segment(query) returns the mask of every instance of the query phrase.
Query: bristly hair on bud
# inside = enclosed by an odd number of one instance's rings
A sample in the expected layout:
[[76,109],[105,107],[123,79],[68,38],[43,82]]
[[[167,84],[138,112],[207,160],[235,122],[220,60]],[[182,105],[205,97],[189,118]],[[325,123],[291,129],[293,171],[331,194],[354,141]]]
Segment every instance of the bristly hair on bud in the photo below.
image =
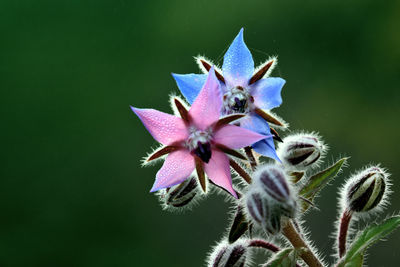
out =
[[243,205],[247,214],[248,219],[254,222],[254,224],[259,226],[269,233],[276,234],[281,230],[281,222],[282,216],[293,218],[297,215],[297,192],[292,187],[285,171],[280,165],[267,164],[259,167],[253,175],[253,183],[249,186],[247,191],[243,200],[244,201]]
[[207,267],[240,267],[249,266],[250,258],[250,251],[248,248],[249,243],[247,239],[242,238],[231,244],[225,240],[220,241],[215,247],[213,247],[212,251],[207,258]]
[[337,234],[335,247],[337,248],[337,257],[341,258],[345,255],[348,242],[348,236],[352,231],[352,226],[353,222],[363,218],[368,219],[374,214],[382,210],[388,202],[388,197],[391,193],[390,188],[389,174],[382,168],[378,165],[370,165],[351,176],[345,183],[340,190],[339,213],[340,215],[335,225]]
[[287,136],[284,138],[282,144],[280,142],[277,150],[277,154],[286,168],[290,170],[306,170],[310,168],[318,167],[325,155],[328,149],[328,146],[324,144],[319,135],[313,132],[309,133],[300,133]]
[[163,209],[168,211],[175,212],[182,212],[187,210],[191,210],[200,200],[204,198],[204,195],[199,188],[198,183],[196,177],[191,177],[180,184],[158,191],[157,194]]
[[370,165],[350,177],[340,191],[340,200],[341,210],[347,210],[360,216],[367,215],[367,216],[380,211],[385,207],[388,202],[388,197],[391,193],[390,186],[389,173],[378,165]]

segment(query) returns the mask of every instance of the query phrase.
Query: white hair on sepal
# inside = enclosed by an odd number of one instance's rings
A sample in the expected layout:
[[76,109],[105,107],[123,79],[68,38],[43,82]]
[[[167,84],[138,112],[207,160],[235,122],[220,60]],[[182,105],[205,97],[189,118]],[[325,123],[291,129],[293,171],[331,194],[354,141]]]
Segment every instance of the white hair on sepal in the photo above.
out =
[[[232,181],[235,181],[241,189],[247,188],[249,185],[240,174],[237,173],[232,166],[230,166],[231,172]],[[247,164],[242,161],[244,160],[238,160],[237,158],[233,158],[234,161],[251,177],[252,177],[252,172]]]
[[182,104],[188,112],[190,108],[190,106],[184,98],[182,98],[175,93],[173,91],[169,96],[169,103],[174,115],[178,117],[182,117],[181,116],[175,104],[175,99],[182,103]]
[[263,111],[269,115],[274,118],[282,124],[282,126],[274,124],[275,123],[268,122],[269,125],[276,129],[278,129],[284,131],[288,130],[290,126],[290,124],[283,119],[278,115],[270,110],[262,109],[262,111]]
[[204,74],[208,74],[209,72],[204,66],[201,62],[203,59],[203,61],[208,63],[211,67],[214,67],[214,70],[222,74],[222,70],[214,63],[209,59],[204,56],[199,55],[194,57],[195,61],[200,69]]
[[161,149],[165,147],[164,145],[160,144],[156,147],[154,149],[153,147],[151,152],[148,152],[146,156],[142,157],[141,162],[141,166],[144,167],[151,166],[162,160],[166,159],[164,158],[169,154],[166,154],[157,158],[153,160],[149,161],[149,158],[156,152]]
[[269,77],[272,72],[276,66],[278,62],[278,56],[272,56],[267,59],[267,60],[260,64],[256,67],[254,73],[256,73],[260,70],[267,64],[272,61],[274,61],[273,62],[266,73],[265,73],[263,77],[260,78],[265,78]]

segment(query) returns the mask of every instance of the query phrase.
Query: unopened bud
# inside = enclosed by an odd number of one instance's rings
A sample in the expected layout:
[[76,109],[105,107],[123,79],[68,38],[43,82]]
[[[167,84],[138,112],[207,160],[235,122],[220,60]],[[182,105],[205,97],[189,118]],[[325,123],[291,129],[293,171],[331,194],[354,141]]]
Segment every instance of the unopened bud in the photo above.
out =
[[162,190],[160,194],[160,198],[166,208],[180,208],[188,206],[199,193],[198,188],[198,184],[196,178],[190,178],[179,184],[172,187]]
[[301,134],[291,135],[284,138],[282,143],[280,143],[278,148],[277,153],[279,157],[282,161],[284,165],[293,169],[306,169],[312,166],[317,165],[318,161],[323,157],[325,153],[327,148],[320,139],[317,135],[311,133],[309,134]]
[[281,222],[280,224],[282,212],[280,211],[281,207],[273,200],[265,197],[265,195],[263,199],[262,197],[264,193],[256,190],[253,192],[249,192],[246,198],[246,209],[251,220],[262,228],[267,232],[274,234],[278,233],[281,228]]
[[296,203],[293,191],[289,183],[289,179],[286,173],[280,166],[276,165],[266,165],[259,168],[259,170],[255,173],[254,177],[255,185],[259,186],[260,189],[265,192],[265,196],[273,200],[280,206],[281,214],[289,217],[293,217],[295,213],[296,209]]
[[239,239],[239,240],[232,244],[230,244],[224,241],[217,245],[214,249],[208,260],[208,267],[241,267],[245,266],[247,255],[247,242]]
[[345,204],[348,210],[355,212],[367,212],[380,206],[387,193],[387,181],[388,175],[385,171],[378,167],[371,167],[353,176],[347,183],[344,194],[345,194]]
[[259,168],[255,173],[253,177],[253,182],[249,187],[249,191],[245,194],[246,208],[249,218],[264,229],[267,232],[274,234],[278,233],[281,228],[281,217],[284,216],[292,218],[296,215],[297,206],[293,191],[290,185],[285,171],[277,165],[266,165]]

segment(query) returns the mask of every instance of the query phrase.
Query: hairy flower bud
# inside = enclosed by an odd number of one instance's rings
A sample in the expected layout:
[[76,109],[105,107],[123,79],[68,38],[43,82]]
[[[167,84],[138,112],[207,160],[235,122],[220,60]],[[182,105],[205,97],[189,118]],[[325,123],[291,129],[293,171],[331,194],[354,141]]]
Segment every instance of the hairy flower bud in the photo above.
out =
[[256,191],[257,192],[251,192],[247,195],[246,204],[247,210],[252,219],[259,224],[262,224],[265,219],[265,206],[267,206],[263,203],[263,199],[261,197],[261,193]]
[[166,208],[180,208],[185,207],[190,204],[195,197],[199,195],[198,184],[196,178],[190,178],[179,184],[172,187],[161,191],[160,196],[161,201],[162,201]]
[[272,233],[270,234],[275,234],[279,232],[281,228],[281,214],[282,216],[281,208],[275,201],[267,198],[262,198],[263,192],[255,190],[257,191],[250,192],[247,197],[246,202],[246,208],[249,215],[252,220],[267,232]]
[[281,214],[289,217],[293,217],[296,211],[296,203],[293,192],[288,181],[289,181],[286,172],[282,168],[277,165],[265,165],[258,170],[255,174],[254,179],[256,184],[265,192],[265,196],[270,199],[276,202],[280,206]]
[[291,135],[284,138],[282,143],[280,143],[278,148],[277,153],[279,157],[282,161],[284,165],[293,169],[306,169],[312,166],[318,165],[318,161],[323,157],[326,151],[326,147],[320,139],[320,137],[312,133],[307,134],[301,134]]
[[247,242],[239,239],[239,240],[232,244],[227,243],[229,242],[224,241],[220,243],[216,246],[211,254],[208,259],[208,267],[241,267],[245,266],[248,251],[247,248],[248,245]]
[[246,205],[246,210],[250,219],[263,228],[267,232],[274,234],[278,233],[281,228],[281,217],[284,216],[292,218],[295,217],[297,205],[293,192],[286,176],[286,172],[280,167],[276,165],[266,165],[259,168],[255,173],[253,177],[254,181],[249,187],[249,189],[245,196]]
[[367,212],[380,206],[384,201],[381,201],[386,197],[387,191],[387,179],[388,175],[385,171],[378,167],[370,167],[359,173],[350,178],[346,185],[344,193],[345,194],[344,198],[347,209],[354,212]]

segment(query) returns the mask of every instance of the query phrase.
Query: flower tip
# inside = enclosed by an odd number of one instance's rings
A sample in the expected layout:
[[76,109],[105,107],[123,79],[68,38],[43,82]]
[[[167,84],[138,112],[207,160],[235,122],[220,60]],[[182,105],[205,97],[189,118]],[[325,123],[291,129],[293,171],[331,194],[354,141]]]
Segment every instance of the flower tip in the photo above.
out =
[[158,190],[156,188],[152,187],[149,192],[152,193],[156,192]]
[[160,186],[153,185],[153,186],[150,190],[150,191],[148,192],[153,193],[161,189],[164,189],[159,187]]
[[136,112],[137,110],[138,109],[130,105],[131,110],[136,114],[138,114]]

